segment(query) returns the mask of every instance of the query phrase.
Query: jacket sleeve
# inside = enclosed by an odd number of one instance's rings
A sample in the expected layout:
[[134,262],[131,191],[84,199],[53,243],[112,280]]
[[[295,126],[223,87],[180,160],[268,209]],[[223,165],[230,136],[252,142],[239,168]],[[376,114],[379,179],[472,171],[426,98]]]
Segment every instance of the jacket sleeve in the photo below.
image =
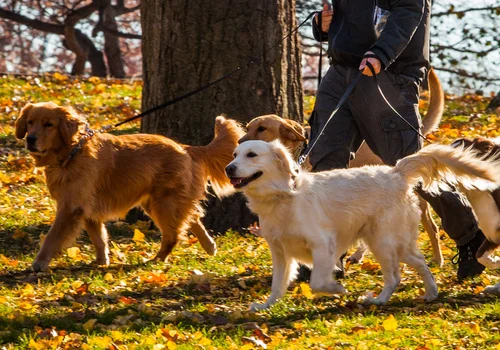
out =
[[[312,23],[313,36],[315,40],[321,42],[328,41],[328,33],[322,31],[319,25],[320,24],[317,24],[315,20],[315,16],[313,16]],[[321,21],[321,17],[322,13],[320,11],[318,14],[318,23],[322,22]]]
[[396,0],[391,2],[392,10],[389,16],[380,36],[370,50],[374,52],[379,57],[383,64],[384,68],[388,68],[397,58],[406,47],[411,40],[423,17],[426,0]]

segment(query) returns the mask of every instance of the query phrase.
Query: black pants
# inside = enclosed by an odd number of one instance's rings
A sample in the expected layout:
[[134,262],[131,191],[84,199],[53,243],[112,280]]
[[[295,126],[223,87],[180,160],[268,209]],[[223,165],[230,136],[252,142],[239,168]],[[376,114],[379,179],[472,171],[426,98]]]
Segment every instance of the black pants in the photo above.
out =
[[[388,165],[394,165],[398,160],[419,150],[422,146],[422,141],[412,128],[397,116],[384,101],[377,90],[373,77],[363,75],[346,102],[332,119],[311,153],[310,161],[314,171],[328,170],[338,168],[346,168],[364,139],[373,151]],[[443,229],[459,245],[467,244],[476,234],[478,227],[469,202],[465,197],[454,191],[445,191],[438,195],[432,195],[419,190],[420,195],[428,201],[442,220]],[[357,68],[332,65],[322,80],[317,92],[315,108],[310,120],[311,130],[310,141],[314,140],[324,125],[356,73]],[[396,110],[412,125],[417,129],[421,127],[421,120],[418,109],[419,93],[419,84],[414,78],[382,71],[377,76],[382,91]]]

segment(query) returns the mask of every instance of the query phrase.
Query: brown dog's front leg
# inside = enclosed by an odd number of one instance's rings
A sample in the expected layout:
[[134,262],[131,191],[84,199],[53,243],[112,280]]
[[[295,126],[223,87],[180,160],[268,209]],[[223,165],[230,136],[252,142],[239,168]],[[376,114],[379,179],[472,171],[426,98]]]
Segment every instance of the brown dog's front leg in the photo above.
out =
[[44,271],[48,269],[49,262],[56,254],[60,253],[65,246],[67,244],[79,233],[82,227],[83,219],[83,209],[77,209],[72,212],[63,209],[57,211],[56,218],[45,239],[32,265],[34,271]]

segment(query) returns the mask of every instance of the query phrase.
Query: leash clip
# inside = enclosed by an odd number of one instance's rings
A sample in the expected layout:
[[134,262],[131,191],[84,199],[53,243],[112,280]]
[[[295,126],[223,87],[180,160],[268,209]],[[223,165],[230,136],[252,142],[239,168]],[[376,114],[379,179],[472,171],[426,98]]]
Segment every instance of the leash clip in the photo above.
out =
[[306,160],[307,159],[307,155],[301,155],[298,160],[298,165],[301,166]]

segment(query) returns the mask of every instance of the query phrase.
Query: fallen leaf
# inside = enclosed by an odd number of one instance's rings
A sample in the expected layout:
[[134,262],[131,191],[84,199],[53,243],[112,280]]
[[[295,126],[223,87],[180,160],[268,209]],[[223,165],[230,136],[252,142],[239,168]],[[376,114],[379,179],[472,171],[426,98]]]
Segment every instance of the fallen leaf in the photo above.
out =
[[386,331],[392,331],[397,329],[398,325],[397,321],[391,313],[387,319],[383,321],[382,325]]
[[138,229],[134,229],[133,241],[137,242],[135,243],[141,242],[145,242],[145,235]]

